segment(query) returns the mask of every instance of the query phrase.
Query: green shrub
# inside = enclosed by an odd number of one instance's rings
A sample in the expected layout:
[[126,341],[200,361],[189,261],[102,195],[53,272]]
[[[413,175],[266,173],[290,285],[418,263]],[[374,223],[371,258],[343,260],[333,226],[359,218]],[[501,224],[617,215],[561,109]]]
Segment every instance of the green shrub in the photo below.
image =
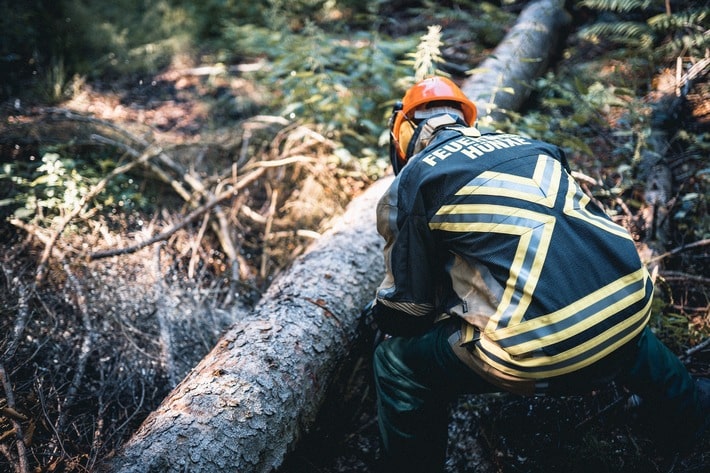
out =
[[270,61],[268,70],[257,73],[257,80],[268,85],[272,93],[271,103],[274,111],[291,120],[315,124],[333,139],[351,143],[354,152],[360,156],[361,148],[376,147],[378,138],[386,121],[386,115],[393,99],[401,95],[396,79],[412,74],[407,67],[397,61],[416,45],[415,40],[387,40],[376,33],[358,32],[347,36],[328,34],[314,23],[307,23],[299,36],[250,25],[229,24],[225,31],[225,37],[245,54],[253,56],[267,56]]
[[25,2],[12,2],[0,0],[0,7],[4,13],[0,21],[0,59],[6,67],[0,76],[4,85],[0,98],[16,95],[29,96],[39,93],[42,100],[52,102],[62,99],[65,87],[75,75],[93,77],[129,75],[166,66],[176,51],[188,49],[194,25],[184,9],[174,6],[169,1],[127,0],[97,1],[43,0],[29,0]]
[[[80,206],[84,197],[108,174],[117,166],[116,159],[106,150],[100,155],[71,156],[64,148],[45,149],[39,160],[26,161],[18,160],[3,164],[0,170],[0,182],[8,190],[0,202],[0,215],[17,219],[46,228],[51,226]],[[148,210],[152,199],[147,193],[159,191],[155,186],[147,186],[128,174],[119,174],[112,179],[103,190],[91,202],[87,202],[79,217],[100,212],[112,212],[117,209],[126,213]],[[69,231],[80,231],[78,227],[69,227]]]

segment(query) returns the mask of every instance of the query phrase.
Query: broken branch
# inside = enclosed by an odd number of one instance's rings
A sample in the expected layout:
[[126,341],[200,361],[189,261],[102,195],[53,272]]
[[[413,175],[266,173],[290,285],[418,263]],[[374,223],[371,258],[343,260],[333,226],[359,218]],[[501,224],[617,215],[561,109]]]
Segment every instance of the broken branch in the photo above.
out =
[[233,187],[221,193],[214,197],[208,202],[192,211],[187,217],[177,224],[172,226],[165,231],[149,239],[132,246],[123,248],[96,252],[89,254],[89,259],[93,260],[132,253],[157,242],[165,240],[181,229],[185,227],[220,203],[232,197],[241,189],[258,178],[265,172],[265,168],[259,168],[246,176]]
[[59,237],[71,220],[77,216],[88,202],[99,194],[106,186],[111,179],[118,175],[126,172],[135,166],[141,163],[149,160],[153,157],[161,153],[161,150],[148,147],[138,159],[122,166],[117,167],[92,188],[88,193],[84,195],[72,211],[61,220],[49,238],[47,242],[38,266],[36,274],[36,283],[40,285],[44,278],[46,271],[47,262],[54,246]]
[[[29,473],[26,447],[23,436],[21,423],[19,423],[17,419],[10,417],[13,426],[13,430],[16,436],[16,446],[18,457],[17,473]],[[4,365],[0,364],[0,383],[5,391],[7,406],[14,410],[15,402],[11,383],[4,367]]]
[[650,259],[645,263],[650,265],[668,257],[677,254],[686,250],[702,247],[710,244],[710,239],[704,239],[691,243],[682,245],[669,251],[663,253]]

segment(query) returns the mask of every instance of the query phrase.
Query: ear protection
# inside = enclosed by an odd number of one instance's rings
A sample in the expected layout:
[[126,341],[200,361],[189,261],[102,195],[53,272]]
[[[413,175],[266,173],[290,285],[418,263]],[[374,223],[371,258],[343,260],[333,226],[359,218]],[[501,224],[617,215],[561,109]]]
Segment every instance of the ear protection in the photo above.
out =
[[404,120],[400,125],[399,134],[399,143],[398,143],[400,155],[405,156],[411,156],[410,151],[410,147],[412,147],[412,143],[417,140],[411,140],[416,133],[418,136],[418,128],[415,124],[408,120]]
[[395,132],[392,128],[390,131],[390,158],[395,174],[396,175],[406,163],[408,158],[416,154],[427,146],[434,133],[441,128],[454,125],[467,125],[463,118],[454,114],[444,113],[425,120],[418,124],[416,124],[403,115],[403,111],[399,110],[393,112],[394,123],[398,123],[399,127],[399,139],[395,136]]
[[406,162],[401,158],[400,143],[398,136],[399,132],[398,128],[402,121],[403,111],[402,113],[403,104],[401,101],[397,101],[393,106],[392,113],[389,120],[389,155],[395,176],[397,175]]

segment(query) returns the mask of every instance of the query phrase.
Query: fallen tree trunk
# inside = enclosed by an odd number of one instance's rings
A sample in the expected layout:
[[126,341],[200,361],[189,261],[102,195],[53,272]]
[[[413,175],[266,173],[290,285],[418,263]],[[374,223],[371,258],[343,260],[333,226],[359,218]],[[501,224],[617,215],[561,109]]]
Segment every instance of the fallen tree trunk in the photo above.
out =
[[501,119],[504,111],[516,111],[520,109],[528,97],[531,89],[530,82],[545,71],[561,40],[561,34],[570,22],[569,14],[563,9],[564,1],[558,0],[538,0],[529,4],[521,13],[516,23],[490,56],[477,67],[475,73],[462,83],[461,89],[477,105],[479,121],[484,118]]
[[232,327],[221,339],[216,346],[168,396],[159,408],[149,416],[119,454],[104,466],[103,470],[120,472],[157,471],[224,472],[268,472],[278,467],[301,433],[312,424],[332,374],[354,341],[361,304],[371,297],[382,276],[382,245],[375,229],[374,205],[388,185],[388,178],[375,184],[351,204],[346,212],[318,242],[286,272],[276,279],[253,312]]
[[[251,314],[228,331],[216,346],[168,396],[158,409],[150,415],[119,453],[103,465],[102,470],[108,472],[269,472],[279,467],[302,433],[311,426],[335,369],[355,340],[357,316],[362,305],[371,298],[382,276],[381,240],[376,231],[374,205],[391,180],[383,178],[354,201],[332,230],[324,235],[312,249],[276,280]],[[539,57],[546,65],[555,28],[551,25],[545,35],[550,40],[536,44],[539,49],[525,56],[500,54],[490,73],[523,84],[532,80],[542,69],[513,66],[524,57]],[[521,21],[527,24],[531,21],[528,9],[534,9],[535,24],[560,25],[558,20],[548,20],[540,15],[561,16],[562,1],[542,0],[530,5],[521,15]],[[483,92],[469,89],[468,96],[477,103],[483,100]],[[531,41],[524,35],[517,35],[517,41]],[[501,97],[499,93],[490,103],[498,104]],[[516,108],[506,102],[501,108]],[[539,10],[539,3],[550,7]]]

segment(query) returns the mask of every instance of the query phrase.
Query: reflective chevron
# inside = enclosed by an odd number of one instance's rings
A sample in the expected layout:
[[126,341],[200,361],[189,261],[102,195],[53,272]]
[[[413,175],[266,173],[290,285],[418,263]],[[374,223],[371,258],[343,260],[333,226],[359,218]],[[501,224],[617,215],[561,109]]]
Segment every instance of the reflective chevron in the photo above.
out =
[[543,266],[554,227],[555,221],[553,216],[515,207],[485,204],[458,204],[460,205],[442,206],[430,223],[429,228],[453,232],[473,232],[506,234],[519,237],[517,248],[511,265],[506,287],[496,313],[489,322],[488,329],[493,331],[510,323],[517,323],[523,316],[531,300]]
[[[525,319],[542,272],[556,224],[556,217],[549,212],[558,198],[564,198],[563,211],[566,216],[580,220],[608,234],[631,241],[626,230],[607,219],[586,209],[589,199],[570,176],[563,177],[562,165],[551,157],[541,154],[537,160],[532,177],[489,171],[483,172],[459,190],[456,195],[464,197],[463,202],[440,207],[429,223],[430,229],[458,233],[494,233],[517,238],[517,245],[509,265],[509,273],[497,310],[483,330],[476,349],[480,356],[499,370],[519,376],[537,378],[569,372],[600,358],[633,337],[647,322],[653,286],[644,267],[626,275],[552,313],[539,315],[529,320]],[[589,333],[589,338],[585,342],[553,355],[547,355],[544,349],[581,333]],[[487,197],[484,203],[466,201],[465,196]],[[625,315],[607,326],[599,324],[613,318],[619,314]],[[559,195],[560,185],[567,184],[565,196]]]
[[458,191],[456,195],[485,195],[515,198],[552,208],[556,199],[562,172],[562,167],[558,161],[546,155],[539,155],[536,167],[532,178],[489,171],[484,172]]
[[589,204],[591,199],[585,194],[581,190],[574,180],[572,176],[568,176],[568,190],[565,201],[564,213],[572,217],[580,219],[592,225],[605,231],[625,239],[630,239],[628,232],[622,227],[603,217],[593,214],[586,209],[587,204]]

